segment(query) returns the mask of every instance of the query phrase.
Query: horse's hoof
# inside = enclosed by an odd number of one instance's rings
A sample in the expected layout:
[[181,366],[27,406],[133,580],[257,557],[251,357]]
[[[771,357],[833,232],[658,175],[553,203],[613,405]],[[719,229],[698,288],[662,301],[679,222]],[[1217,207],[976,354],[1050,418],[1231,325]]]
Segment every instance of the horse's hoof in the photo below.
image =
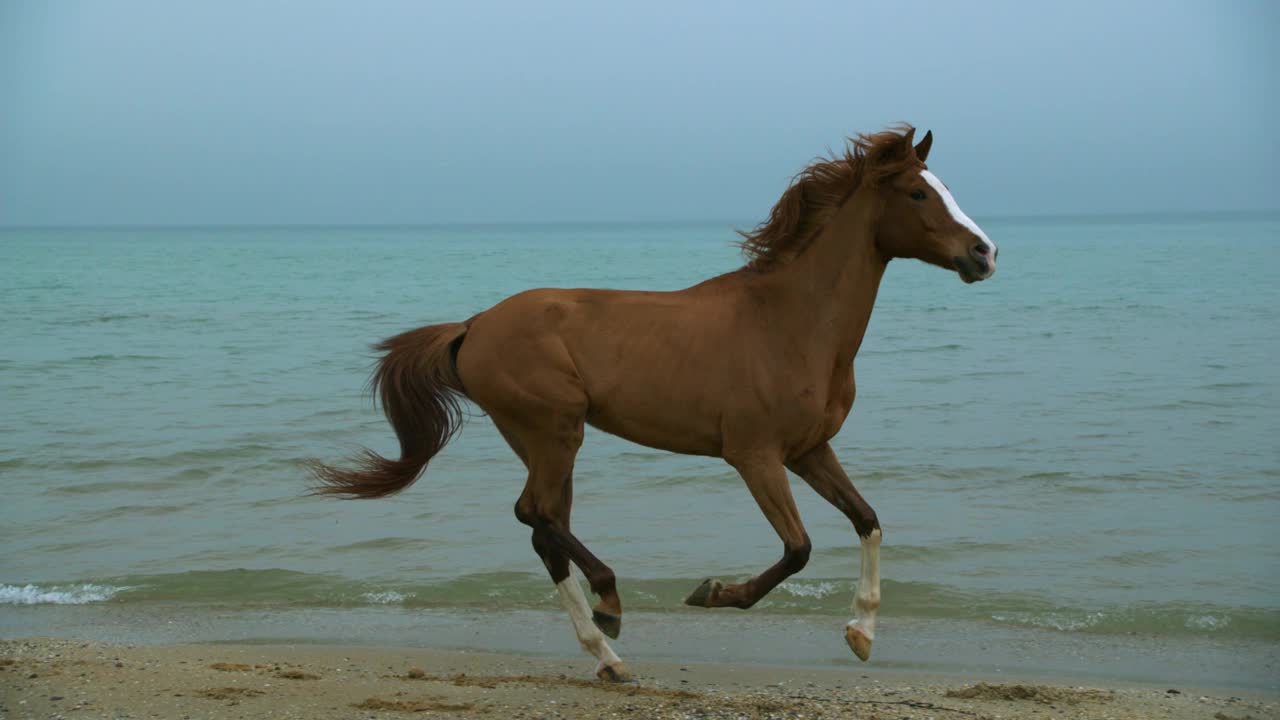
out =
[[600,680],[608,682],[625,683],[632,681],[632,677],[621,661],[610,664],[606,664],[602,662],[597,668],[596,675]]
[[872,643],[872,639],[865,634],[861,627],[851,624],[846,627],[846,641],[856,656],[863,661],[867,661],[870,656]]
[[598,628],[607,636],[612,639],[616,639],[619,637],[622,617],[593,608],[592,616],[593,621]]
[[684,599],[684,604],[696,607],[710,607],[710,602],[712,598],[724,586],[720,580],[708,578]]

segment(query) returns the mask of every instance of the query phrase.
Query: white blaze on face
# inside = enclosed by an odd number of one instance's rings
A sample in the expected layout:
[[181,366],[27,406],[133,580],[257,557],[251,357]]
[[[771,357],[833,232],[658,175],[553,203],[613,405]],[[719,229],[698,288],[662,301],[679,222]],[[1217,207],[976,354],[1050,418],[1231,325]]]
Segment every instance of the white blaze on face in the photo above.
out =
[[956,222],[975,234],[988,248],[993,259],[997,248],[977,224],[962,211],[945,185],[934,175],[928,169],[920,172],[920,176],[938,193],[948,211]]

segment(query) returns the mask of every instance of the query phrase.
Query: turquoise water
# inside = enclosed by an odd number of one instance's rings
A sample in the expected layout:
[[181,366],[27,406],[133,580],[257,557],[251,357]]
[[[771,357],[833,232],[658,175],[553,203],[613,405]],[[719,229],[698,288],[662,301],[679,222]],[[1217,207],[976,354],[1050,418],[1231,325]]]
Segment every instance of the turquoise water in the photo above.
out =
[[[174,603],[216,607],[554,608],[553,590],[511,509],[523,483],[521,466],[484,417],[474,417],[418,484],[397,498],[352,503],[304,497],[303,458],[339,459],[360,444],[393,453],[394,436],[362,392],[375,340],[417,325],[465,318],[520,290],[541,285],[676,289],[741,264],[725,225],[536,226],[359,228],[0,229],[0,543],[0,605]],[[858,364],[859,401],[834,446],[884,524],[884,622],[942,617],[1065,633],[1141,633],[1280,640],[1280,369],[1279,218],[984,221],[1003,252],[995,279],[969,287],[944,271],[904,261],[891,264]],[[575,532],[618,573],[627,609],[690,614],[679,599],[704,577],[751,575],[776,560],[780,544],[737,477],[720,461],[663,454],[590,431],[576,472]],[[797,481],[795,493],[815,547],[810,565],[750,613],[846,616],[857,571],[856,539],[844,518]]]

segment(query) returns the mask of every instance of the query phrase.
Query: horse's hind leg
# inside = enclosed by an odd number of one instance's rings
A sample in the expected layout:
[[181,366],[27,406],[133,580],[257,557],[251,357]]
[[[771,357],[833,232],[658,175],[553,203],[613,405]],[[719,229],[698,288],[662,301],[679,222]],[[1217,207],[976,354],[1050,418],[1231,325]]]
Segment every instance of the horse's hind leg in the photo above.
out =
[[876,617],[880,602],[879,555],[882,534],[876,514],[856,490],[829,445],[824,443],[787,466],[850,519],[860,540],[861,550],[861,569],[854,605],[858,617],[846,625],[846,640],[855,654],[864,661],[869,658],[875,630]]
[[[606,680],[625,681],[630,679],[626,669],[605,638],[605,633],[616,638],[621,625],[621,607],[613,571],[587,550],[570,531],[569,522],[572,500],[572,477],[573,461],[582,438],[582,420],[561,419],[550,424],[568,432],[545,432],[516,434],[499,424],[504,436],[525,462],[529,470],[528,482],[515,507],[516,518],[533,529],[532,544],[556,585],[562,604],[568,612],[580,645],[599,660],[595,675]],[[590,608],[570,565],[570,560],[583,570],[592,589],[601,599],[594,610]]]

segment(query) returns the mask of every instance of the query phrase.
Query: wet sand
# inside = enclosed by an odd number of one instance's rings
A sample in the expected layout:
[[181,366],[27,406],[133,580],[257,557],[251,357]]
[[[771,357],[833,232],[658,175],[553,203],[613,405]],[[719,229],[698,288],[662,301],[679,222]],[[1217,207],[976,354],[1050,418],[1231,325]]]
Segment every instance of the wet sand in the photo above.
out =
[[590,660],[578,657],[540,658],[478,652],[309,645],[127,645],[60,639],[0,640],[0,718],[316,718],[707,718],[812,718],[934,718],[938,720],[988,718],[1073,718],[1234,720],[1280,718],[1280,696],[1271,693],[1136,685],[1032,681],[918,674],[724,664],[631,663],[635,683],[608,684],[589,677]]
[[[872,663],[859,663],[848,649],[843,634],[845,617],[734,611],[730,613],[632,611],[615,649],[628,663],[747,664],[795,668],[814,667],[879,678],[881,673],[913,673],[1001,682],[1046,678],[1069,684],[1144,684],[1163,687],[1210,687],[1280,695],[1280,644],[1263,639],[1219,638],[1210,633],[1159,636],[1066,632],[944,619],[883,617]],[[372,607],[342,608],[288,608],[154,603],[99,603],[88,605],[0,606],[0,638],[51,637],[125,645],[248,644],[436,649],[575,659],[590,669],[562,611]]]

